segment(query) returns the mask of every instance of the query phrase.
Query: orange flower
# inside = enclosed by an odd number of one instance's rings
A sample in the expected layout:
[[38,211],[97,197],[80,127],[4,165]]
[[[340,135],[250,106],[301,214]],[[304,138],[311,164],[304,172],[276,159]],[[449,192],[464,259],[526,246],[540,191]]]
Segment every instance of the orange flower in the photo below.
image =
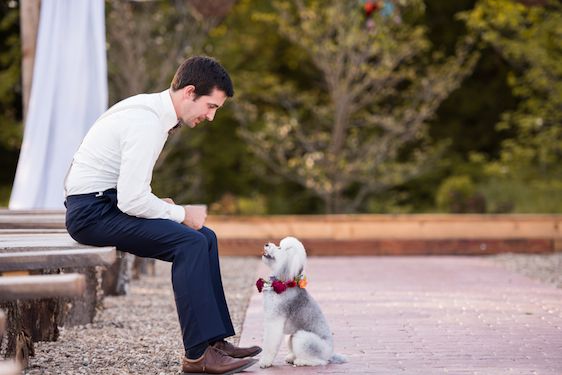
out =
[[303,278],[299,280],[298,284],[300,288],[305,288],[307,285],[307,281],[306,277],[303,277]]

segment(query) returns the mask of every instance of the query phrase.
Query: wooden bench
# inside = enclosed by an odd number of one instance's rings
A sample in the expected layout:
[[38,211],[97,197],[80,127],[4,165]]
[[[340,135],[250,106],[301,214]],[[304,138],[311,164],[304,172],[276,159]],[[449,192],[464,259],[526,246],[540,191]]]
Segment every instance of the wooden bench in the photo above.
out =
[[26,211],[10,210],[0,209],[0,229],[65,229],[65,224],[64,226],[65,218],[64,211],[31,211],[33,210]]
[[98,294],[99,282],[102,269],[96,266],[110,267],[115,261],[116,253],[114,247],[90,247],[76,243],[67,233],[44,233],[40,234],[0,234],[0,272],[26,271],[27,273],[42,274],[58,273],[61,268],[66,272],[77,272],[86,275],[86,289],[83,297],[74,301],[64,322],[70,325],[79,324],[85,324],[92,321],[96,311],[96,307],[100,304],[102,296]]
[[89,248],[58,248],[60,247],[35,249],[34,247],[16,248],[4,248],[0,247],[0,272],[5,272],[27,270],[50,269],[76,267],[89,267],[101,265],[111,265],[115,258],[115,249],[111,247]]
[[79,297],[84,293],[86,286],[85,276],[77,273],[71,273],[69,274],[28,275],[22,276],[8,276],[0,277],[0,302],[45,298],[62,297]]
[[102,267],[109,266],[115,262],[116,252],[113,247],[91,247],[78,244],[66,233],[5,233],[0,233],[0,308],[7,310],[9,324],[6,339],[6,356],[18,358],[25,366],[28,356],[33,355],[33,341],[52,341],[58,338],[58,325],[68,326],[91,323],[104,295],[99,293]]
[[[14,210],[0,209],[0,235],[5,234],[40,234],[67,233],[65,226],[65,215],[63,210]],[[102,289],[106,295],[126,295],[130,278],[136,279],[142,274],[154,274],[154,260],[145,258],[135,257],[128,253],[118,251],[116,261],[104,271],[102,277]]]

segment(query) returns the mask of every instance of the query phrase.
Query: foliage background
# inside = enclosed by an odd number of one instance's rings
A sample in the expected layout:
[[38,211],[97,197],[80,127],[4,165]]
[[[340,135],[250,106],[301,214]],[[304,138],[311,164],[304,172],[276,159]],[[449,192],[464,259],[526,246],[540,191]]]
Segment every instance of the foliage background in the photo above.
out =
[[[358,206],[330,206],[318,191],[281,171],[281,165],[266,161],[275,146],[260,155],[260,142],[255,142],[268,126],[293,119],[305,130],[308,123],[333,110],[334,102],[329,100],[325,77],[307,49],[311,47],[292,38],[280,28],[281,13],[273,4],[303,5],[320,12],[337,2],[297,1],[264,2],[255,0],[171,1],[136,2],[119,0],[106,2],[110,104],[135,93],[160,91],[168,85],[175,68],[182,59],[192,54],[206,54],[218,58],[231,74],[235,84],[235,96],[213,121],[193,131],[182,131],[169,140],[154,175],[153,188],[158,195],[174,197],[178,202],[199,202],[209,204],[213,212],[231,214],[305,214],[331,212],[405,213],[428,212],[562,212],[561,65],[562,9],[558,2],[497,0],[419,1],[419,11],[413,21],[402,11],[416,1],[396,0],[394,14],[404,16],[377,44],[399,40],[400,33],[413,25],[423,31],[423,55],[418,58],[416,67],[431,66],[432,57],[454,58],[460,42],[471,39],[469,54],[475,59],[469,70],[446,94],[421,126],[423,136],[401,148],[394,160],[402,164],[414,150],[425,163],[407,178],[397,178],[383,188],[369,191]],[[21,138],[21,50],[19,38],[19,5],[17,1],[0,2],[0,205],[6,205],[14,175]],[[360,179],[341,191],[341,202],[355,198],[361,187],[375,177],[364,171]],[[364,1],[348,1],[350,16],[364,22]],[[409,105],[407,88],[397,85],[395,99]],[[424,76],[417,70],[410,82],[419,85]],[[310,130],[309,141],[322,134],[319,130]],[[305,155],[296,153],[295,163],[303,162]],[[370,68],[377,68],[376,61],[372,60]],[[366,24],[358,32],[367,33]],[[376,179],[389,177],[382,172]]]

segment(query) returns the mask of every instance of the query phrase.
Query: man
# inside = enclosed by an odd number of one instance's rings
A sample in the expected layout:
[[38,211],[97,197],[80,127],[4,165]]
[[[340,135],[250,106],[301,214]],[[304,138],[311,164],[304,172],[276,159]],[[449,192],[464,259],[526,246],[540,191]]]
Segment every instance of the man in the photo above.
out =
[[170,132],[184,123],[192,129],[205,120],[212,121],[217,111],[234,92],[229,75],[217,61],[208,57],[193,57],[186,60],[178,69],[168,90],[154,94],[141,94],[122,101],[111,108],[94,123],[75,155],[65,182],[66,202],[66,226],[70,235],[80,243],[97,246],[113,246],[136,255],[172,262],[172,282],[186,355],[182,363],[183,373],[195,373],[232,374],[252,366],[258,360],[251,358],[261,351],[260,347],[238,348],[223,339],[234,334],[221,280],[216,236],[213,231],[203,226],[206,218],[206,209],[201,206],[177,206],[170,198],[160,199],[152,194],[150,184],[154,165]]

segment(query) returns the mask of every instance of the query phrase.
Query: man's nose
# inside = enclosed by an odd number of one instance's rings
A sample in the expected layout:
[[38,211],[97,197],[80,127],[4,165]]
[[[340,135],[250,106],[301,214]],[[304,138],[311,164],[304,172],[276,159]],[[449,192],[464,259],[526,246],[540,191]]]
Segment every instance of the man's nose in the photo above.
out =
[[211,111],[207,113],[206,118],[209,121],[213,121],[215,115],[215,111]]

